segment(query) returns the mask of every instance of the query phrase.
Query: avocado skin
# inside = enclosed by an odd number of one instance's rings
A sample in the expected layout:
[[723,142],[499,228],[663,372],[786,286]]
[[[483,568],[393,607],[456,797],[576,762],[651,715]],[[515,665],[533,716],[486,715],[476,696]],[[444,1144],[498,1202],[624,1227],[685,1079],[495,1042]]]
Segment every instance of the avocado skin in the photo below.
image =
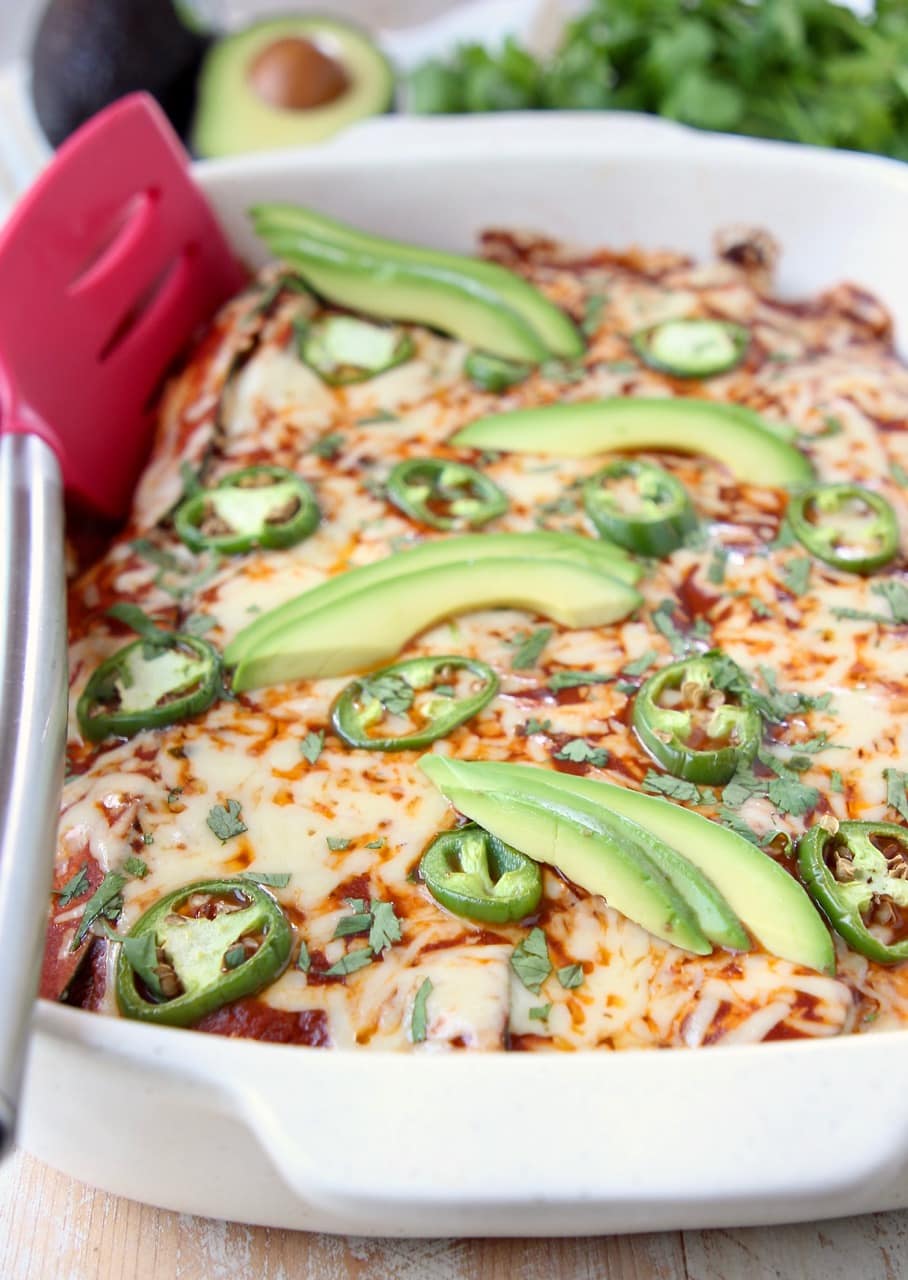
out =
[[155,97],[179,133],[186,134],[194,104],[196,75],[209,40],[183,26],[170,0],[52,0],[39,23],[32,50],[32,91],[35,110],[44,133],[55,147],[90,117],[121,96],[142,89]]

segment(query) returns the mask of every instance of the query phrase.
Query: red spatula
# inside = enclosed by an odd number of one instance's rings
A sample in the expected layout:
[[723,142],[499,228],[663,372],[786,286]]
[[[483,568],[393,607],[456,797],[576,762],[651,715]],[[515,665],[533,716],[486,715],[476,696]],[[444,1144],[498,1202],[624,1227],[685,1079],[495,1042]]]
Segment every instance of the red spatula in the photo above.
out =
[[245,278],[203,196],[188,175],[188,158],[152,98],[134,94],[104,111],[69,139],[0,232],[0,654],[0,940],[0,1141],[9,1142],[14,1126],[29,1019],[37,985],[55,841],[66,723],[66,671],[63,518],[63,487],[84,507],[107,517],[123,516],[150,442],[149,402],[163,374],[200,322],[241,286]]

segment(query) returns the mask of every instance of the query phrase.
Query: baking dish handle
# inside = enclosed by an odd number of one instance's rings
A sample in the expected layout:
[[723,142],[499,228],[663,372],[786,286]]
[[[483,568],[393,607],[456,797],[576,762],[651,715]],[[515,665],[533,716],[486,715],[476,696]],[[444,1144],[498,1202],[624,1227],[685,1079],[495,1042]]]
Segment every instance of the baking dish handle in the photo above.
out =
[[37,988],[53,862],[66,725],[66,650],[62,480],[57,457],[36,435],[4,434],[0,436],[0,786],[0,935],[4,956],[0,969],[0,1148],[5,1149],[13,1136],[30,1018]]

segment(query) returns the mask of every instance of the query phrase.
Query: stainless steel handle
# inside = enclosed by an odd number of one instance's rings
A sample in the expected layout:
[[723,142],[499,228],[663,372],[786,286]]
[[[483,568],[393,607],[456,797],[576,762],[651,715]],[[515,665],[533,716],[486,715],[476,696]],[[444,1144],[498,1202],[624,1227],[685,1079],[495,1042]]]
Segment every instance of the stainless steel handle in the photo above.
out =
[[52,873],[65,740],[67,689],[62,477],[53,451],[34,435],[4,435],[0,437],[0,751],[0,1079],[0,1150],[7,1148],[13,1136],[31,1014],[37,989]]

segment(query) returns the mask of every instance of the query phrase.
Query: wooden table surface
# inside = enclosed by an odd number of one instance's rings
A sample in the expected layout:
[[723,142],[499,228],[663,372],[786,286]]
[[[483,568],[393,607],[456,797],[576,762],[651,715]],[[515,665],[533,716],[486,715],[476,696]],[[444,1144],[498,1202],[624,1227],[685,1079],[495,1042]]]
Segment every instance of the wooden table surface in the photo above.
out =
[[760,1229],[675,1232],[646,1235],[565,1240],[380,1240],[317,1235],[246,1226],[174,1214],[101,1193],[61,1175],[18,1152],[0,1170],[0,1277],[4,1280],[578,1280],[900,1280],[908,1275],[908,1212],[873,1215],[830,1222]]

